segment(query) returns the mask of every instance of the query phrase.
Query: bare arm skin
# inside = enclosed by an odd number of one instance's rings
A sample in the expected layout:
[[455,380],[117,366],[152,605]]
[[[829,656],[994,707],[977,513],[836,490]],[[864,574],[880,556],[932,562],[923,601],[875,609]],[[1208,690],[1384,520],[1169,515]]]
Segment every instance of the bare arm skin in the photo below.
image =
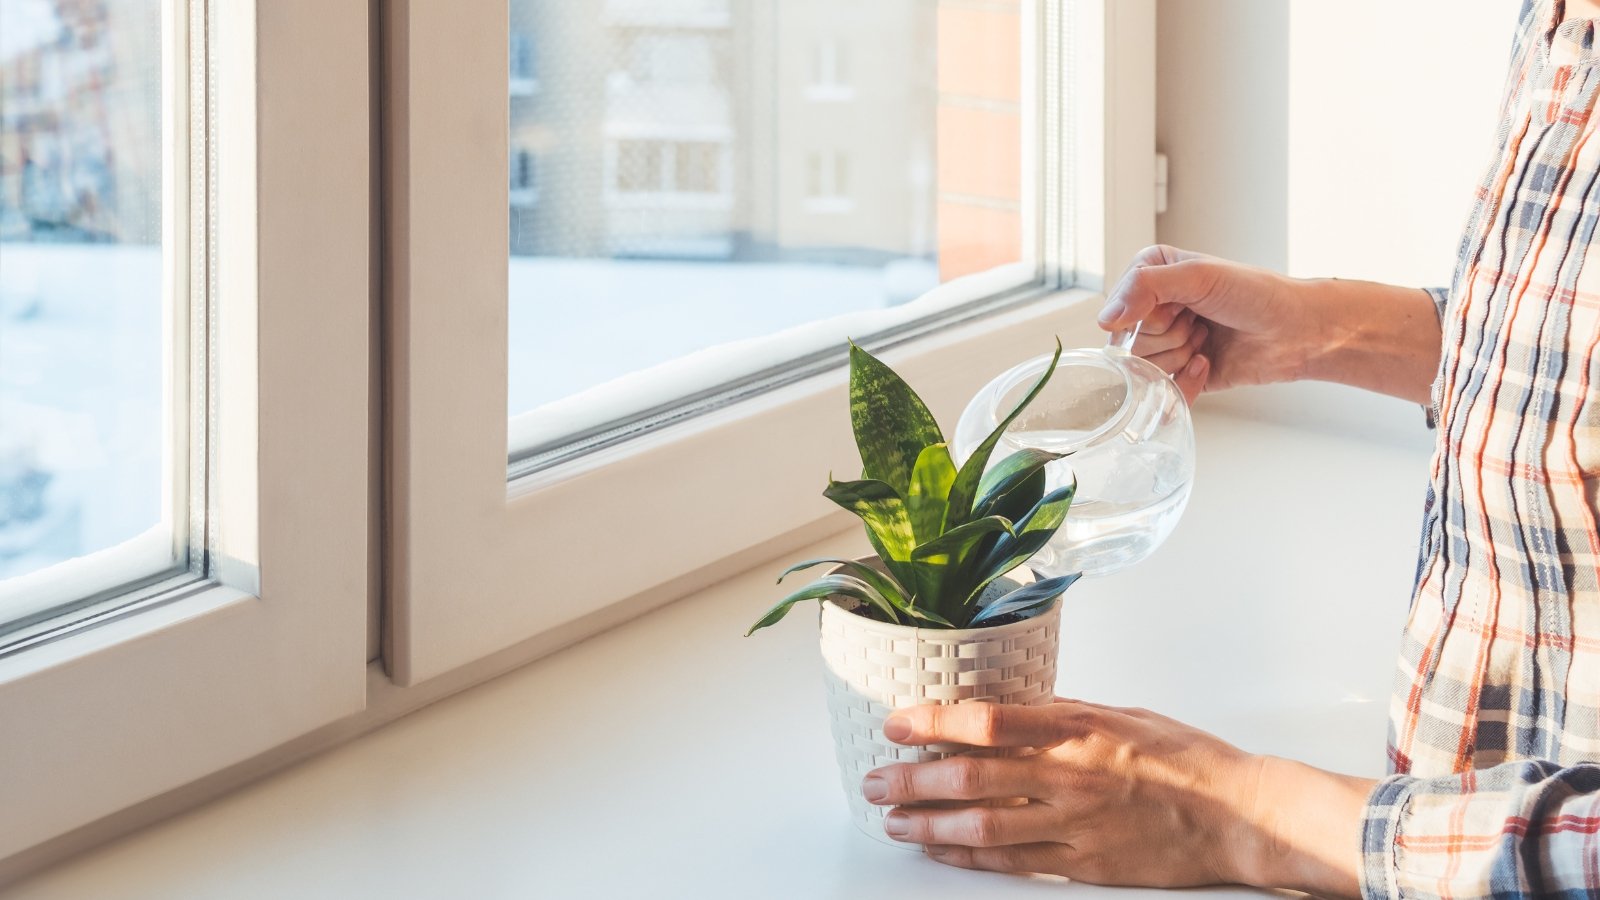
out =
[[1419,289],[1337,279],[1295,279],[1262,269],[1159,245],[1144,249],[1110,292],[1099,320],[1103,328],[1114,331],[1145,322],[1133,351],[1172,374],[1191,401],[1203,391],[1307,379],[1338,382],[1426,404],[1439,360],[1441,335],[1431,296]]

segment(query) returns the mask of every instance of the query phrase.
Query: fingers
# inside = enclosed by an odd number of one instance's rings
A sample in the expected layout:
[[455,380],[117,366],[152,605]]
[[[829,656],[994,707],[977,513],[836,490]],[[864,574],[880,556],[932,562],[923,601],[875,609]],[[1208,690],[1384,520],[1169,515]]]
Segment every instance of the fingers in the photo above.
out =
[[1184,341],[1176,347],[1144,356],[1147,360],[1170,375],[1175,375],[1186,367],[1193,356],[1200,352],[1210,332],[1209,327],[1202,323],[1189,332]]
[[1057,843],[1035,843],[981,848],[961,845],[929,845],[926,850],[929,857],[941,863],[961,868],[1005,872],[1048,874],[1069,876],[1069,848]]
[[1035,765],[1027,759],[957,756],[929,762],[891,765],[871,771],[863,780],[863,795],[874,804],[895,806],[932,800],[979,800],[1036,796],[1039,785],[1034,773]]
[[926,705],[909,707],[895,711],[884,723],[884,736],[897,743],[915,745],[943,742],[952,742],[988,747],[1046,747],[1055,745],[1081,730],[1081,723],[1076,720],[1087,714],[1088,708],[1079,704],[1055,703],[1042,706],[1027,706],[981,702],[951,705]]
[[1195,354],[1189,361],[1174,377],[1174,382],[1189,403],[1193,404],[1203,391],[1210,368],[1210,358],[1202,354]]
[[[1174,304],[1167,304],[1157,308],[1151,319],[1145,321],[1132,347],[1132,351],[1135,355],[1148,358],[1158,353],[1182,347],[1189,342],[1197,328],[1205,327],[1193,313]],[[1178,315],[1161,317],[1162,311],[1178,309]],[[1158,317],[1167,318],[1165,322],[1159,321]]]
[[1183,320],[1193,320],[1193,312],[1181,304],[1173,303],[1165,303],[1157,305],[1148,316],[1142,321],[1141,334],[1161,334],[1166,332]]
[[1107,296],[1107,302],[1097,319],[1104,330],[1117,330],[1131,327],[1134,323],[1154,315],[1160,306],[1170,304],[1205,312],[1203,308],[1215,286],[1217,271],[1212,261],[1204,258],[1188,257],[1169,262],[1136,264],[1127,271]]
[[1047,841],[1060,835],[1059,813],[1051,806],[1039,802],[1010,807],[974,806],[952,809],[897,809],[888,814],[885,821],[885,834],[898,841],[936,845],[960,845],[972,847],[991,847]]

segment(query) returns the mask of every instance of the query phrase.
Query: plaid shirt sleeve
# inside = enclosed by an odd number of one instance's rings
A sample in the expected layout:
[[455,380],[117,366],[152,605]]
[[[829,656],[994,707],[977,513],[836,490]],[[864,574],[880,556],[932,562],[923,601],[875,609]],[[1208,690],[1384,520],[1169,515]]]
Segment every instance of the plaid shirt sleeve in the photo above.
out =
[[1525,760],[1434,778],[1393,775],[1380,782],[1369,800],[1363,831],[1363,896],[1369,898],[1594,897],[1600,876],[1600,764],[1584,763],[1563,767],[1550,762]]
[[1412,606],[1401,642],[1391,709],[1388,777],[1369,795],[1361,839],[1363,895],[1372,898],[1600,897],[1600,133],[1600,20],[1568,17],[1560,0],[1532,0],[1523,5],[1493,154],[1464,231],[1450,290],[1430,292],[1440,313],[1442,349],[1432,400],[1438,422]]

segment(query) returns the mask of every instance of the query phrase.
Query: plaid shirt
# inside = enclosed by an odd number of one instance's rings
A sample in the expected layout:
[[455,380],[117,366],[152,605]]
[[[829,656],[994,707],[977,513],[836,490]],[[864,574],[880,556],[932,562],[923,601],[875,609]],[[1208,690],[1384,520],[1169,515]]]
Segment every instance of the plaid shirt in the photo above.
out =
[[1600,501],[1600,260],[1594,232],[1600,215],[1600,139],[1595,139],[1600,68],[1593,21],[1565,19],[1560,0],[1526,3],[1514,47],[1495,154],[1464,234],[1452,288],[1437,293],[1444,349],[1432,400],[1438,429],[1414,598],[1403,640],[1391,713],[1391,771],[1369,798],[1363,836],[1363,892],[1367,897],[1600,897]]

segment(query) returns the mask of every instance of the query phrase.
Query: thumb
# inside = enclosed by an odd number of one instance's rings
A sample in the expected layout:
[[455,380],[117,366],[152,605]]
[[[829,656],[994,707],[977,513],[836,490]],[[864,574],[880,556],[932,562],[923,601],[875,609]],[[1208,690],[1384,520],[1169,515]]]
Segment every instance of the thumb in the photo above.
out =
[[[1209,259],[1191,258],[1168,263],[1135,265],[1127,271],[1108,295],[1106,304],[1099,315],[1098,322],[1103,329],[1114,330],[1132,327],[1135,323],[1148,317],[1160,304],[1176,304],[1187,308],[1204,307],[1214,280],[1215,270]],[[1201,315],[1207,314],[1204,309],[1196,309]]]
[[1211,365],[1209,357],[1197,353],[1191,357],[1189,361],[1174,377],[1175,383],[1188,402],[1192,405],[1204,389]]

